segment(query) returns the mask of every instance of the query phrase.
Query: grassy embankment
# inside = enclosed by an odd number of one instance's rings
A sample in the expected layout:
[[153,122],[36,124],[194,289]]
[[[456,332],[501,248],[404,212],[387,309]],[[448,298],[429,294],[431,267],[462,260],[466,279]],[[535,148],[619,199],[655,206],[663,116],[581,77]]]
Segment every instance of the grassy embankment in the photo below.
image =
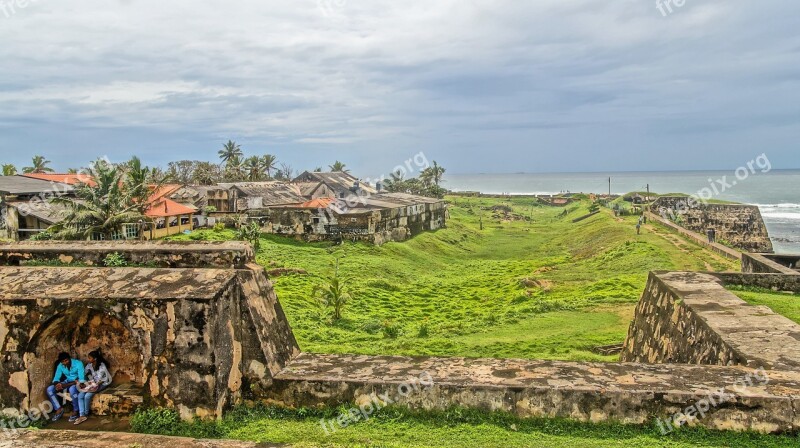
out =
[[[615,218],[610,210],[575,224],[571,220],[588,212],[588,201],[565,208],[531,207],[531,200],[517,199],[512,200],[451,198],[451,218],[446,229],[423,234],[409,241],[376,247],[364,244],[308,244],[265,234],[257,260],[269,269],[292,268],[307,270],[308,275],[292,274],[275,278],[275,286],[302,349],[306,352],[452,356],[611,361],[615,358],[592,353],[592,347],[622,343],[649,270],[670,269],[678,270],[739,269],[733,264],[661,228],[647,225],[638,237],[635,232],[636,217]],[[331,324],[310,293],[338,256],[342,273],[350,278],[351,299],[342,320]],[[521,217],[533,217],[533,223],[492,217],[494,213],[480,208],[508,204]],[[232,239],[233,231],[201,231],[178,239]],[[481,216],[485,229],[480,230]]]

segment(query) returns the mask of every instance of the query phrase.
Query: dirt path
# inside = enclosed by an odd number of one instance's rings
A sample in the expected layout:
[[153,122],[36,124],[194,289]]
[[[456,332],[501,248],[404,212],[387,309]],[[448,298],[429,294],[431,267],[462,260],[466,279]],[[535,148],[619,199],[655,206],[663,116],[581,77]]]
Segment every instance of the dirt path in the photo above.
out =
[[[689,243],[682,238],[669,232],[660,231],[657,227],[647,223],[644,228],[672,243],[677,249],[703,263],[706,270],[712,272],[716,270],[706,259],[698,256],[687,248]],[[722,261],[721,257],[706,249],[702,248],[702,253],[707,254],[717,261]]]

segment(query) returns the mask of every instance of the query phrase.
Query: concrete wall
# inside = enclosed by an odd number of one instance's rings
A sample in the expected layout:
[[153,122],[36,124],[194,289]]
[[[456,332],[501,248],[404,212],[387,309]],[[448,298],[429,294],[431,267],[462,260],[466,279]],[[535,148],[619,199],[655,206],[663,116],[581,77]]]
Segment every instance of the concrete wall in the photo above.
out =
[[679,216],[678,224],[687,229],[704,235],[710,227],[717,231],[717,241],[725,240],[734,247],[744,251],[768,253],[774,250],[758,206],[734,204],[706,204],[698,203],[688,204],[688,197],[660,197],[651,205],[650,210],[662,216]]
[[742,271],[749,273],[776,273],[792,275],[798,275],[800,273],[797,269],[800,264],[800,255],[788,255],[758,254],[753,253],[749,254],[743,254],[742,261]]
[[[800,427],[797,393],[800,389],[800,372],[775,372],[764,380],[764,375],[743,367],[593,363],[518,360],[301,354],[281,373],[265,397],[270,401],[293,406],[337,406],[343,403],[354,403],[365,411],[390,402],[418,409],[443,410],[456,406],[509,412],[520,417],[557,417],[592,422],[610,421],[634,424],[651,424],[684,414],[688,408],[722,390],[727,400],[687,424],[717,429],[750,430],[765,432],[788,432]],[[329,421],[326,425],[330,431],[342,430],[337,424]],[[748,378],[753,378],[749,387],[740,387]]]
[[[724,288],[724,282],[745,282],[746,274],[712,274],[677,272],[651,273],[644,293],[637,307],[634,320],[631,324],[621,357],[624,362],[706,364],[719,365],[741,365],[756,368],[787,370],[800,370],[800,325],[762,306],[752,306]],[[782,281],[781,276],[772,276],[759,280],[752,274],[748,284],[756,286],[789,282],[795,289],[798,285],[797,277]]]

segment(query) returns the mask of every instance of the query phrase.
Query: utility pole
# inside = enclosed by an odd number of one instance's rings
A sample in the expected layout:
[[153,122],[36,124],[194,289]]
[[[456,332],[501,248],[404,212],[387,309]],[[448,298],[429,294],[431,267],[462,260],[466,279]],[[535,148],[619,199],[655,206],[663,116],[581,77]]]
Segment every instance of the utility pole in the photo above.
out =
[[609,187],[608,194],[610,198],[611,195],[611,178],[610,176],[608,180]]

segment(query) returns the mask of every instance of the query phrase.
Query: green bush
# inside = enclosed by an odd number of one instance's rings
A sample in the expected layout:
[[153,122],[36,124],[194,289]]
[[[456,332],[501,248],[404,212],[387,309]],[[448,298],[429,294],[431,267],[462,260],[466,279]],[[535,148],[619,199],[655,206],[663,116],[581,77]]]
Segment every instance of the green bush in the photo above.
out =
[[136,411],[132,417],[130,423],[132,432],[139,433],[170,435],[179,433],[183,423],[180,419],[179,415],[176,411],[167,409],[160,408],[146,409],[143,408]]
[[382,327],[382,331],[385,338],[390,339],[396,339],[402,332],[400,326],[390,321],[385,321]]
[[128,261],[120,254],[116,252],[107,255],[104,260],[103,264],[107,267],[124,267],[128,266]]

